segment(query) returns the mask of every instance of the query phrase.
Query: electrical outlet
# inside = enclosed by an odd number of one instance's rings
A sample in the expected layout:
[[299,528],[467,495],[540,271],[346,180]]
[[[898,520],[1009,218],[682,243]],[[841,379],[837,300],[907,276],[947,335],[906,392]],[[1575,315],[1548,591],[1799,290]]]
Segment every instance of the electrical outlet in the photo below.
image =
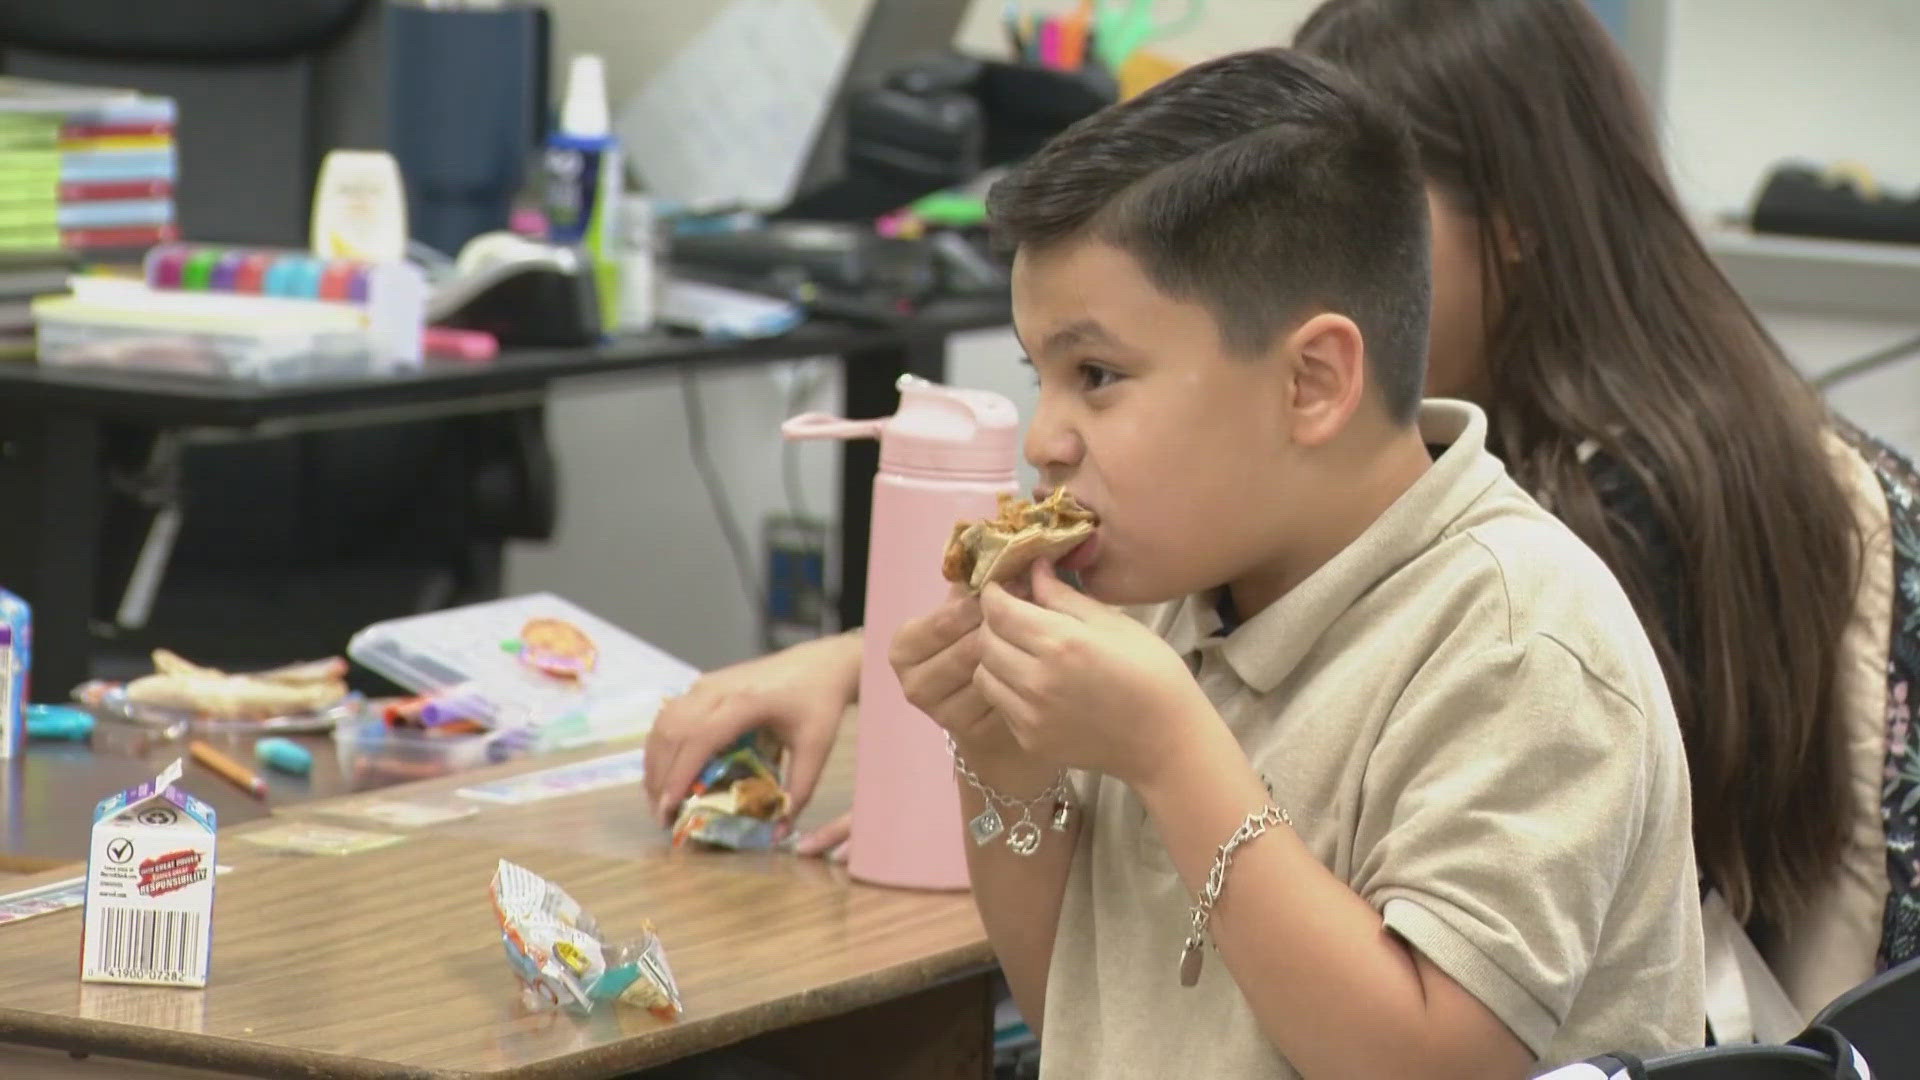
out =
[[763,614],[764,642],[769,649],[777,649],[834,632],[835,607],[826,587],[826,551],[830,530],[825,520],[772,514],[762,524],[767,556],[766,579],[767,610]]

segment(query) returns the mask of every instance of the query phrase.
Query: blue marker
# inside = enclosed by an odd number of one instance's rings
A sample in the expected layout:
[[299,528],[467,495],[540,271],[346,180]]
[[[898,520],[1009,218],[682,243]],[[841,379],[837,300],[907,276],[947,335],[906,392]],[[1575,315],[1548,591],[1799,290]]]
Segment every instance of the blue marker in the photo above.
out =
[[295,257],[288,257],[275,260],[264,275],[262,293],[269,296],[292,296],[297,294],[294,289],[299,272]]
[[259,740],[255,745],[255,756],[262,763],[273,769],[290,774],[304,776],[309,774],[312,764],[312,754],[308,749],[285,738],[272,737]]
[[25,711],[25,726],[28,737],[38,739],[57,739],[71,741],[86,741],[96,726],[94,717],[84,710],[67,706],[53,705],[28,705]]

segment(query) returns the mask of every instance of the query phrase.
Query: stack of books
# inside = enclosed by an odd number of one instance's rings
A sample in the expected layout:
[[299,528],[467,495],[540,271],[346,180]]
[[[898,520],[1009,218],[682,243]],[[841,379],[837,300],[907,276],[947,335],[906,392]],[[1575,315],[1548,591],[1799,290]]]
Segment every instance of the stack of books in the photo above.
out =
[[35,296],[67,291],[67,278],[83,266],[136,264],[150,246],[178,238],[173,197],[177,166],[174,138],[176,115],[174,101],[129,90],[88,87],[0,76],[0,360],[34,356],[34,329],[30,305]]
[[32,360],[35,356],[35,326],[30,303],[37,296],[67,292],[68,278],[79,269],[79,259],[76,255],[55,250],[39,252],[0,252],[0,360]]
[[171,99],[125,90],[84,87],[0,76],[0,258],[63,252],[87,261],[123,261],[156,244],[177,239],[173,195],[178,160],[174,146],[175,106]]

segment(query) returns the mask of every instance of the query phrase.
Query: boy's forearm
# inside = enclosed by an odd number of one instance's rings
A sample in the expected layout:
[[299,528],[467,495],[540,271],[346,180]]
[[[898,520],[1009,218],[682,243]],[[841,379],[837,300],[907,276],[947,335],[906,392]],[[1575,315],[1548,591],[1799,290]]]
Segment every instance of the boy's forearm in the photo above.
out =
[[[1005,832],[985,845],[977,844],[969,834],[965,840],[972,889],[981,918],[1021,1013],[1037,1037],[1041,1031],[1048,973],[1068,874],[1083,821],[1076,811],[1066,832],[1054,832],[1050,822],[1051,807],[1036,808],[1033,818],[1041,831],[1041,844],[1031,855],[1021,856],[1007,846]],[[987,786],[1019,800],[1031,799],[1053,783],[1058,770],[1031,760],[1025,762],[982,764],[977,773]],[[957,775],[964,827],[985,809],[985,801],[964,778]],[[1007,830],[1019,820],[1019,812],[997,807]]]
[[[1443,976],[1387,928],[1368,902],[1323,866],[1292,829],[1281,824],[1242,845],[1235,854],[1209,925],[1205,964],[1225,963],[1268,1037],[1303,1076],[1313,1078],[1400,1076],[1523,1076],[1532,1061],[1522,1045],[1455,985],[1434,986]],[[1199,894],[1219,848],[1246,817],[1269,803],[1269,794],[1225,727],[1137,790],[1191,897]],[[1189,992],[1175,980],[1176,948],[1188,926],[1167,926],[1167,995]],[[1286,809],[1286,793],[1277,792],[1273,800]]]

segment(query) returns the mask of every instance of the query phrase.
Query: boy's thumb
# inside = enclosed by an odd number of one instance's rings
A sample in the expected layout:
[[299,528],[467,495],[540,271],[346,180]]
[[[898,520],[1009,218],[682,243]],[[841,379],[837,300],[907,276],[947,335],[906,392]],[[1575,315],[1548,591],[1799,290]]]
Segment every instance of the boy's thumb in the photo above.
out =
[[1034,602],[1047,609],[1082,618],[1105,610],[1102,605],[1079,592],[1059,577],[1051,560],[1044,559],[1034,562],[1030,572],[1030,585]]

